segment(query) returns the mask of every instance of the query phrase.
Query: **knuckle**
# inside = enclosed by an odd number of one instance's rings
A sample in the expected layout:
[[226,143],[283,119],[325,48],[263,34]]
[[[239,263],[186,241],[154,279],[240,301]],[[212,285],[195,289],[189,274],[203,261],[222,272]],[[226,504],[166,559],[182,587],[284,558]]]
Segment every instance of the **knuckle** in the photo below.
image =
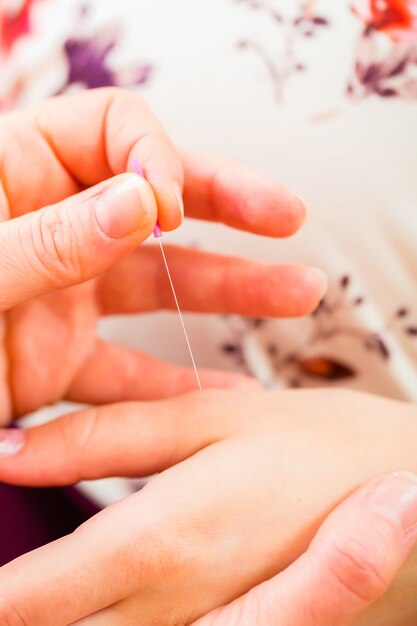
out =
[[[64,453],[63,458],[73,481],[77,482],[81,477],[83,458],[89,450],[91,442],[94,437],[97,430],[97,425],[99,421],[99,411],[96,407],[92,407],[81,414],[76,412],[67,415],[56,421],[60,438],[63,444]],[[68,474],[66,474],[64,479],[68,480]]]
[[0,600],[0,624],[3,626],[29,626],[27,622],[23,618],[16,607],[11,600],[2,597]]
[[159,584],[168,578],[174,580],[184,570],[185,560],[181,551],[183,543],[175,531],[169,531],[165,522],[160,523],[156,526],[164,531],[164,537],[161,542],[161,533],[155,533],[155,528],[149,528],[140,534],[142,538],[144,535],[149,545],[140,552],[141,577],[154,581],[154,583]]
[[42,271],[47,277],[51,277],[60,282],[65,283],[69,280],[76,281],[81,275],[80,259],[78,254],[77,239],[75,229],[70,220],[59,210],[50,210],[40,211],[37,220],[28,220],[29,228],[28,234],[37,269]]
[[341,535],[329,546],[328,557],[328,566],[333,580],[339,590],[352,596],[362,603],[369,603],[378,599],[386,590],[389,584],[386,574],[386,560],[383,553],[377,546],[373,538],[369,537],[362,540],[346,535]]
[[[123,541],[119,544],[117,552],[117,562],[124,572],[128,572],[137,588],[145,582],[156,589],[165,589],[166,580],[171,580],[174,584],[180,580],[187,565],[186,558],[181,555],[181,546],[177,539],[167,526],[158,519],[154,519],[152,524],[145,520],[141,520],[133,531],[134,535],[129,535],[129,541]],[[84,532],[91,533],[91,519],[73,531],[75,535],[81,536]]]
[[[133,535],[120,546],[119,557],[123,563],[125,571],[130,571],[139,585],[144,581],[156,589],[165,587],[166,580],[170,580],[174,586],[181,581],[186,570],[192,574],[199,571],[202,565],[201,548],[205,540],[204,533],[198,525],[195,515],[189,513],[190,519],[186,519],[170,496],[172,492],[172,482],[166,483],[162,474],[151,482],[156,489],[150,489],[148,485],[141,490],[138,501],[136,495],[131,499],[129,505],[136,512],[139,501],[141,508],[145,507],[147,512],[146,517],[138,518],[132,529]],[[161,508],[161,502],[166,503]]]

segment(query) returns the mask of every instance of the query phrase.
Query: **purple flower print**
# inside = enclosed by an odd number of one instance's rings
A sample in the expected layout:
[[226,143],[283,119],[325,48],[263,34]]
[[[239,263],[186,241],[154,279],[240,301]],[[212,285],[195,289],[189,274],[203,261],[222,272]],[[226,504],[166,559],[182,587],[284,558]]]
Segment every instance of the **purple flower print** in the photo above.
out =
[[[48,53],[53,61],[57,58],[63,61],[65,77],[62,84],[43,95],[46,96],[60,94],[75,86],[88,89],[103,87],[131,87],[144,84],[149,80],[152,70],[150,64],[133,62],[119,69],[113,63],[113,53],[118,46],[122,36],[121,24],[114,22],[98,29],[93,20],[94,7],[87,2],[82,5],[76,13],[74,23],[68,25],[67,33]],[[0,9],[0,30],[4,36],[1,42],[0,49],[4,62],[9,62],[5,52],[9,53],[17,39],[32,32],[33,46],[42,40],[42,29],[37,36],[31,30],[30,9],[38,0],[26,0],[19,11]],[[0,101],[0,110],[7,110],[19,104],[20,99],[25,97],[25,93],[33,79],[33,74],[42,75],[48,65],[43,57],[38,67],[28,70],[24,67],[21,73],[17,72],[15,78]],[[51,0],[51,11],[54,4]]]
[[287,84],[294,76],[307,70],[307,59],[299,57],[299,44],[307,39],[313,39],[321,34],[324,27],[330,26],[329,20],[324,16],[316,13],[314,0],[302,0],[295,4],[293,17],[286,17],[277,10],[271,0],[233,0],[250,10],[266,16],[273,24],[279,39],[284,42],[284,49],[279,58],[271,47],[263,41],[250,39],[241,39],[238,43],[238,49],[255,54],[260,60],[267,71],[272,83],[277,101],[283,103]]
[[91,88],[117,85],[117,79],[115,72],[106,65],[108,55],[114,48],[117,42],[113,41],[100,43],[93,40],[83,39],[75,39],[71,38],[65,43],[64,48],[68,61],[68,74],[67,85],[77,83],[82,83]]
[[[300,387],[308,385],[314,379],[329,383],[355,378],[361,375],[361,363],[351,364],[348,357],[342,353],[336,357],[327,353],[326,343],[336,337],[348,337],[356,341],[377,358],[388,363],[391,358],[391,349],[387,340],[390,334],[406,336],[409,341],[417,340],[417,325],[413,311],[403,303],[395,309],[382,328],[374,329],[340,322],[339,314],[360,307],[366,307],[366,295],[356,292],[353,276],[344,273],[337,281],[334,287],[311,316],[311,326],[299,345],[290,351],[284,351],[275,342],[270,342],[264,346],[274,371],[285,379],[289,387]],[[225,317],[230,331],[230,340],[221,346],[221,351],[232,360],[239,370],[248,374],[252,373],[244,348],[246,340],[255,330],[268,324],[268,320],[253,318],[242,318],[238,325],[236,319]]]
[[148,64],[117,71],[111,67],[111,54],[117,44],[117,35],[108,35],[100,34],[91,38],[70,38],[65,42],[64,50],[68,63],[68,76],[65,84],[61,91],[65,91],[68,86],[74,84],[81,84],[88,88],[94,88],[112,86],[131,86],[144,84],[149,78],[152,69]]

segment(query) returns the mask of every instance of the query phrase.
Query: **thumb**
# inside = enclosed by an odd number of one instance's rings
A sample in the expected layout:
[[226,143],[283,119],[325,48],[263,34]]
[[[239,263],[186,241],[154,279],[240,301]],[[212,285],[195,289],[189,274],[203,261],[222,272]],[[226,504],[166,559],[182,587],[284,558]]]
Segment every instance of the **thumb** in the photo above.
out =
[[152,233],[157,217],[157,210],[155,198],[149,184],[138,175],[130,173],[118,176],[56,204],[0,224],[0,311],[7,310],[23,301],[56,289],[67,287],[93,278],[105,270],[121,257],[131,252]]
[[194,626],[251,626],[255,623],[267,626],[348,626],[367,608],[384,594],[409,555],[417,537],[417,475],[397,472],[372,481],[351,496],[334,511],[324,523],[306,553],[281,574],[255,588],[247,594],[226,607],[218,609],[194,623]]

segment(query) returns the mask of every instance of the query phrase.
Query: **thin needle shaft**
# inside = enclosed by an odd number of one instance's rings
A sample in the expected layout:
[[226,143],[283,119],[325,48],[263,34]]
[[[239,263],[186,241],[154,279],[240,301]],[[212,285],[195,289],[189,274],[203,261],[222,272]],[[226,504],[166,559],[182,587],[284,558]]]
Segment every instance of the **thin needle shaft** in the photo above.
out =
[[191,359],[197,381],[199,389],[202,390],[202,387],[194,357],[183,318],[172,279],[164,251],[162,243],[162,238],[158,237],[159,244],[167,273],[170,284],[175,302],[184,334]]

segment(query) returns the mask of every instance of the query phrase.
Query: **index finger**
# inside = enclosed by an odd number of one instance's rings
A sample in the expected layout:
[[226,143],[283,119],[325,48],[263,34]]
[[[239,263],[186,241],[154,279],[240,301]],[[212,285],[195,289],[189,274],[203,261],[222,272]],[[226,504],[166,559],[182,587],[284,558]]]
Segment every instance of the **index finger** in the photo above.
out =
[[162,125],[141,98],[127,91],[111,88],[96,90],[53,98],[29,109],[2,116],[0,120],[0,128],[3,139],[0,149],[0,176],[10,209],[13,217],[59,201],[85,188],[132,169],[132,162],[136,159],[141,165],[144,175],[153,189],[158,205],[158,218],[163,229],[170,230],[180,225],[183,215],[182,199],[183,171],[181,160]]

